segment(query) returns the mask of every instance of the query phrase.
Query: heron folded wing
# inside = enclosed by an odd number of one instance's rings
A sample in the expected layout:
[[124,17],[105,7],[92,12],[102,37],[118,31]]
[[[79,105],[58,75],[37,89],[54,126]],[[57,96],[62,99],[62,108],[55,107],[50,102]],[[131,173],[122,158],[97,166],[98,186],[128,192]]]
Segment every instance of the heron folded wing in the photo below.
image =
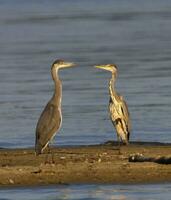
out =
[[47,105],[41,115],[37,125],[36,132],[36,142],[40,143],[42,147],[46,145],[51,139],[54,135],[56,131],[60,128],[61,121],[61,117],[60,112],[57,106],[55,106],[52,104],[47,104]]
[[126,124],[128,131],[129,133],[131,130],[131,126],[130,117],[127,104],[126,103],[122,98],[122,101],[120,105],[121,107],[121,111],[123,115],[123,118]]
[[109,108],[110,110],[110,114],[112,121],[116,121],[119,117],[120,119],[120,114],[119,116],[117,109],[113,103],[112,106],[111,104]]

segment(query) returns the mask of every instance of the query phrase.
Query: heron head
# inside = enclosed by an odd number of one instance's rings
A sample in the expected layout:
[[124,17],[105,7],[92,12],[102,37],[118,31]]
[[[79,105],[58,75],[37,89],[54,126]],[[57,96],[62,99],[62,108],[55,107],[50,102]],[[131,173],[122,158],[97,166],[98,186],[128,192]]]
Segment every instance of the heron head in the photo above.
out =
[[97,65],[94,67],[101,69],[109,71],[115,74],[117,73],[117,66],[114,64],[105,64],[103,65]]
[[63,60],[59,59],[57,61],[56,59],[52,65],[52,70],[53,68],[58,69],[66,68],[70,67],[75,66],[75,64],[71,62],[67,62]]

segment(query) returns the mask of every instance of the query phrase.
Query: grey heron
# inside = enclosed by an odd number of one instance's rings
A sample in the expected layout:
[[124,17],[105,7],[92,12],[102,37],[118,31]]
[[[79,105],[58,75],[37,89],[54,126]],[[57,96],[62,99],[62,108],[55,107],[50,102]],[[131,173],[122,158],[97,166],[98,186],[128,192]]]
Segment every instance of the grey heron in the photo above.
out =
[[118,142],[119,146],[119,152],[120,150],[120,142],[121,140],[124,144],[128,144],[129,143],[129,139],[131,128],[131,124],[130,115],[128,109],[128,107],[123,97],[116,92],[115,87],[115,83],[117,75],[117,66],[114,64],[108,64],[104,65],[97,65],[94,67],[109,71],[111,72],[112,76],[109,82],[109,93],[110,97],[109,104],[109,108],[110,118],[115,128],[117,135]]
[[42,153],[44,149],[48,146],[49,148],[49,143],[51,142],[53,138],[59,130],[61,126],[62,122],[61,102],[62,100],[62,83],[60,79],[59,78],[58,71],[61,69],[71,67],[75,65],[74,63],[70,62],[66,62],[62,60],[57,60],[52,64],[51,71],[52,78],[54,82],[54,93],[52,97],[45,107],[42,113],[41,114],[39,119],[37,123],[36,132],[35,149],[36,155],[38,155]]

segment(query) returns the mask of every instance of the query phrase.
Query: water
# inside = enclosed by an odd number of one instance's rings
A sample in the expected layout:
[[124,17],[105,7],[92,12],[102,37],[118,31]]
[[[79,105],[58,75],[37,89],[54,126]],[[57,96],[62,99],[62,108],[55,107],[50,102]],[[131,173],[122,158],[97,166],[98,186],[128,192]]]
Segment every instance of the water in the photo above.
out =
[[[0,0],[0,147],[12,148],[19,147],[30,147],[34,145],[36,123],[43,108],[52,95],[53,85],[50,74],[50,65],[55,59],[60,58],[78,63],[78,67],[61,71],[60,76],[63,82],[63,124],[60,132],[55,139],[55,145],[74,145],[100,143],[117,138],[109,119],[107,110],[108,100],[108,80],[110,74],[93,68],[92,66],[99,63],[116,63],[119,68],[119,76],[117,82],[117,89],[127,100],[133,123],[133,128],[131,140],[144,141],[150,141],[171,142],[171,125],[170,121],[171,109],[171,0],[128,0],[95,0],[91,1],[75,0],[61,0],[55,1],[39,0],[35,1],[17,0]],[[26,198],[29,193],[29,199],[44,199],[48,196],[55,200],[57,195],[64,199],[67,190],[70,199],[84,199],[89,198],[100,199],[142,199],[146,197],[150,199],[168,199],[170,185],[152,185],[148,186],[70,186],[59,188],[51,187],[35,189],[13,189],[14,194],[2,189],[0,198],[7,199],[19,199],[20,195]],[[79,192],[79,196],[75,196],[75,190]]]
[[50,70],[51,64],[57,57],[76,62],[78,66],[74,68],[61,71],[60,76],[63,82],[63,123],[62,128],[55,140],[55,145],[74,145],[96,143],[101,143],[107,140],[117,139],[108,116],[108,81],[110,74],[93,68],[92,66],[98,63],[116,63],[119,67],[119,76],[117,82],[117,89],[127,100],[133,124],[131,140],[171,142],[171,125],[170,121],[171,109],[171,47],[171,1],[165,1],[109,1],[79,1],[75,0],[67,1],[33,1],[0,0],[0,46],[0,109],[0,147],[26,147],[34,145],[35,127],[40,114],[53,92],[53,83],[51,79]]
[[170,198],[171,185],[165,184],[161,185],[83,185],[61,186],[46,187],[32,188],[22,188],[22,190],[17,188],[10,189],[0,190],[0,200],[23,200],[23,196],[25,200],[53,200],[61,199],[60,200],[97,200],[147,200],[145,199],[152,200],[169,200]]

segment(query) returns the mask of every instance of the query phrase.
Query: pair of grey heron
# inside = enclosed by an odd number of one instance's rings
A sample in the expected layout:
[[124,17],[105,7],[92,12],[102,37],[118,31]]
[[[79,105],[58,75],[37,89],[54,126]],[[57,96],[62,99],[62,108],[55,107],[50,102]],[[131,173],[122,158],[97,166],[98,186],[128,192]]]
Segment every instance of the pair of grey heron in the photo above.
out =
[[[62,100],[62,83],[59,77],[58,72],[60,69],[75,66],[75,64],[71,62],[66,62],[62,60],[57,60],[52,64],[51,71],[52,78],[55,86],[54,93],[52,97],[45,107],[38,121],[36,129],[36,134],[35,149],[36,155],[40,155],[49,144],[55,135],[59,130],[61,126],[62,122],[61,102]],[[115,83],[117,75],[117,66],[113,64],[109,64],[105,65],[100,65],[94,66],[101,69],[106,70],[111,72],[112,76],[109,82],[109,96],[110,94],[109,107],[110,117],[113,124],[115,128],[117,134],[119,149],[120,151],[120,140],[125,144],[129,144],[129,139],[131,124],[127,105],[123,97],[118,94],[115,89]]]

